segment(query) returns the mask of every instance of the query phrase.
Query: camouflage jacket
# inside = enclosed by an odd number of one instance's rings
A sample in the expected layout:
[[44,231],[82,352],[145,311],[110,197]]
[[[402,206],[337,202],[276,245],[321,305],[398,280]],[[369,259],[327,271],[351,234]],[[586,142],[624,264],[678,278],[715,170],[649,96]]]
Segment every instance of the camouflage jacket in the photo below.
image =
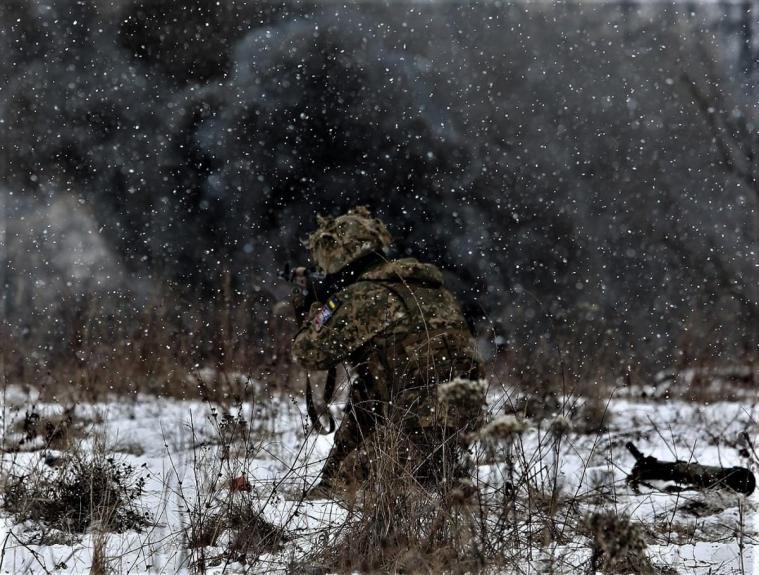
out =
[[460,377],[478,379],[482,374],[474,340],[454,296],[443,287],[442,274],[434,265],[421,263],[411,257],[382,263],[362,273],[355,282],[329,297],[326,303],[312,306],[310,318],[296,336],[293,345],[293,358],[306,368],[327,369],[343,361],[353,366],[364,380],[370,381],[376,398],[389,400],[408,390],[417,390],[422,393],[432,385]]

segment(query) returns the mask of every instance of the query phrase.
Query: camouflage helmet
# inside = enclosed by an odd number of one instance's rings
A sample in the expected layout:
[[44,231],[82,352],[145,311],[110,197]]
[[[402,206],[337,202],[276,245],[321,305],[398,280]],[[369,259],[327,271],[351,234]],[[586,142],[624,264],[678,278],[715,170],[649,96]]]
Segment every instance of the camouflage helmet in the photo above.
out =
[[308,237],[307,246],[316,265],[327,273],[335,273],[352,262],[370,253],[383,251],[391,245],[392,239],[385,225],[378,219],[372,217],[368,209],[362,205],[350,210],[345,214],[334,218],[317,216],[318,228]]

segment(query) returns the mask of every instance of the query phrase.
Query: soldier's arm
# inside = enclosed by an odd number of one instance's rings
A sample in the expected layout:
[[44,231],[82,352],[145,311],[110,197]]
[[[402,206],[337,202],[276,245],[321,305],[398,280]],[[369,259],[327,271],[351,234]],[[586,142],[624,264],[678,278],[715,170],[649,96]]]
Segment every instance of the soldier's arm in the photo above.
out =
[[401,299],[383,286],[366,282],[358,282],[332,297],[324,306],[312,313],[311,317],[295,337],[292,349],[294,359],[306,368],[317,369],[326,369],[348,358],[350,354],[361,347],[373,338],[400,321],[407,315]]

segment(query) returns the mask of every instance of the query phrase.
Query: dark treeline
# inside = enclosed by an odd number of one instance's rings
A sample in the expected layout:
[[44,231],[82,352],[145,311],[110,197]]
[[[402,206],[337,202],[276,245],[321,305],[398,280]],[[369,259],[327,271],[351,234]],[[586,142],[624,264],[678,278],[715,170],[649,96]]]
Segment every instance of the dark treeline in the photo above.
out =
[[96,299],[112,301],[109,317],[132,316],[155,290],[170,294],[183,314],[187,303],[215,299],[226,276],[237,294],[254,294],[259,321],[286,289],[275,277],[283,263],[307,258],[300,241],[313,226],[316,213],[334,214],[363,202],[388,222],[400,251],[434,261],[450,271],[472,317],[487,318],[518,352],[557,342],[579,356],[602,349],[621,360],[648,360],[647,368],[673,364],[682,350],[727,358],[756,349],[759,278],[755,116],[743,53],[715,24],[725,20],[718,7],[666,5],[573,5],[501,3],[368,3],[349,8],[329,3],[192,0],[185,2],[150,1],[5,0],[0,7],[0,125],[5,245],[5,316],[12,330],[41,331],[56,344],[69,317]]

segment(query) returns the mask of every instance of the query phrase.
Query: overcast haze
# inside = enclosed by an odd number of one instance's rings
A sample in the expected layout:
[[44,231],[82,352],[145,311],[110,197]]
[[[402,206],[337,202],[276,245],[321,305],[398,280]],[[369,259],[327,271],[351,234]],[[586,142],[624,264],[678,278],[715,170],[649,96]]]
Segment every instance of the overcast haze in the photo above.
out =
[[308,258],[299,241],[313,228],[316,214],[336,214],[358,203],[366,204],[388,223],[399,250],[445,267],[473,320],[493,328],[516,349],[533,348],[548,341],[572,341],[580,351],[604,349],[666,368],[686,345],[712,357],[734,357],[756,345],[759,274],[756,163],[756,26],[740,4],[598,3],[567,4],[473,3],[251,3],[127,1],[11,0],[0,6],[0,127],[4,313],[10,332],[36,335],[37,346],[57,345],[70,315],[94,305],[128,321],[157,293],[169,293],[176,302],[210,299],[228,273],[238,293],[255,294],[256,317],[265,318],[274,302],[288,293],[275,276],[284,263]]

